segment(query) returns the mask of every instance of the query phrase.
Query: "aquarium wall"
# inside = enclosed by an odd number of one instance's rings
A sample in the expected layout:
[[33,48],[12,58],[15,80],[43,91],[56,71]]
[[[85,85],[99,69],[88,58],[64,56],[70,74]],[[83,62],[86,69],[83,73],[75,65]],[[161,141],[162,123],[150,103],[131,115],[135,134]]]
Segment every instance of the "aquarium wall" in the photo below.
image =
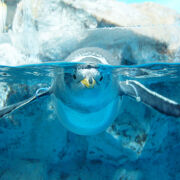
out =
[[[98,47],[106,50],[113,55],[115,63],[119,65],[115,74],[120,78],[134,79],[140,82],[150,89],[180,103],[180,95],[179,91],[180,83],[180,12],[176,1],[149,1],[145,2],[133,1],[99,0],[6,0],[0,0],[0,109],[4,107],[28,98],[32,96],[38,88],[50,86],[53,81],[54,73],[54,62],[62,62],[75,50],[85,47]],[[164,115],[151,108],[128,97],[122,98],[122,104],[118,117],[109,127],[100,134],[88,136],[77,135],[67,130],[60,122],[55,111],[54,102],[51,97],[45,97],[0,119],[0,179],[5,180],[97,180],[180,180],[180,174],[180,123],[178,118]],[[42,63],[49,63],[48,66],[37,66]]]

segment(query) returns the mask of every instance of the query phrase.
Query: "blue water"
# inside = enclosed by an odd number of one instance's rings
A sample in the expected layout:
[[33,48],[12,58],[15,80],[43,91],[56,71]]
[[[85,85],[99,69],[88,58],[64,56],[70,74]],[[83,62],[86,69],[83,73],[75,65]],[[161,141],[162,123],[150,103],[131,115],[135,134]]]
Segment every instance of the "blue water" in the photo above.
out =
[[[50,180],[58,179],[87,180],[105,179],[110,180],[128,179],[137,180],[148,180],[152,179],[157,180],[161,179],[166,180],[180,180],[180,154],[179,150],[180,146],[180,124],[178,119],[166,116],[130,98],[123,99],[120,113],[118,117],[108,129],[98,135],[92,136],[80,136],[72,133],[62,126],[57,117],[50,97],[44,97],[21,108],[0,120],[0,179],[16,179],[24,177],[20,179],[33,179],[39,177]],[[45,63],[37,65],[30,65],[14,67],[0,66],[0,82],[8,85],[10,87],[6,105],[18,102],[33,95],[39,87],[47,87],[51,85],[55,76],[54,72],[59,73],[72,73],[75,68],[82,64],[70,63],[56,63]],[[180,103],[180,64],[157,63],[134,66],[107,66],[100,65],[96,67],[103,73],[112,73],[122,79],[134,79],[140,82],[150,89]]]

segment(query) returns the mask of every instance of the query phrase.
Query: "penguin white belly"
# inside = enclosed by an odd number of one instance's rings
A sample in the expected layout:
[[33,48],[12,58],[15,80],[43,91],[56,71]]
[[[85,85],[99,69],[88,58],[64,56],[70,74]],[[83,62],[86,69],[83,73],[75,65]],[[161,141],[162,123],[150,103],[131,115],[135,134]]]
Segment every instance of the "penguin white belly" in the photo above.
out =
[[64,104],[61,100],[54,95],[52,96],[54,99],[57,114],[62,124],[69,130],[77,134],[82,135],[93,135],[101,132],[105,130],[113,121],[116,118],[119,111],[119,108],[121,104],[121,101],[119,97],[114,98],[112,101],[98,111],[87,113],[81,112]]

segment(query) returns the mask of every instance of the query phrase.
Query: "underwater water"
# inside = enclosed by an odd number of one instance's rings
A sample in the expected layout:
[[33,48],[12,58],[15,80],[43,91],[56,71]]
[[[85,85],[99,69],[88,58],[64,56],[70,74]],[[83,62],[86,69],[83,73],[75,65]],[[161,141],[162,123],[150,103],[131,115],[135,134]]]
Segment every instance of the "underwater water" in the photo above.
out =
[[[179,150],[180,146],[180,123],[179,119],[162,114],[151,108],[146,106],[142,103],[128,97],[123,98],[119,114],[116,120],[110,124],[108,128],[99,134],[90,136],[83,136],[75,134],[67,130],[60,122],[56,114],[52,99],[47,96],[38,99],[23,107],[0,119],[0,179],[46,179],[91,180],[107,179],[108,180],[152,180],[150,179],[177,180],[180,178],[180,154]],[[75,68],[82,65],[77,63],[53,62],[30,65],[25,65],[13,67],[5,66],[0,66],[0,83],[8,93],[6,102],[1,101],[1,106],[9,105],[25,99],[35,94],[37,89],[41,87],[50,87],[55,77],[62,74],[62,69],[65,74],[72,74]],[[180,85],[180,64],[176,63],[156,63],[150,64],[128,66],[126,65],[118,66],[98,65],[96,68],[104,74],[111,73],[119,78],[119,80],[137,80],[150,89],[180,103],[180,95],[179,91]]]

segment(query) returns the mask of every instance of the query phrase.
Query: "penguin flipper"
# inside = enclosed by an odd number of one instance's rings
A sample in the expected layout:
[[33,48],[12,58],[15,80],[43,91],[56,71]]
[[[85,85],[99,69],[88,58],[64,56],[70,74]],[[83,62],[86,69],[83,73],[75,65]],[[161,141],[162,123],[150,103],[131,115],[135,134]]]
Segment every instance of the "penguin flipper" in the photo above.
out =
[[48,87],[50,88],[39,88],[33,96],[29,98],[14,104],[7,106],[0,110],[0,118],[1,118],[6,115],[20,108],[21,107],[25,106],[25,105],[30,103],[31,102],[35,101],[36,99],[44,96],[49,95],[52,93],[52,87]]
[[148,105],[160,112],[169,116],[180,117],[180,104],[157,93],[147,88],[143,85],[137,81],[133,80],[125,80],[127,81],[123,81],[119,82],[120,91],[120,95],[125,95],[136,98],[137,101],[140,101],[147,105]]

